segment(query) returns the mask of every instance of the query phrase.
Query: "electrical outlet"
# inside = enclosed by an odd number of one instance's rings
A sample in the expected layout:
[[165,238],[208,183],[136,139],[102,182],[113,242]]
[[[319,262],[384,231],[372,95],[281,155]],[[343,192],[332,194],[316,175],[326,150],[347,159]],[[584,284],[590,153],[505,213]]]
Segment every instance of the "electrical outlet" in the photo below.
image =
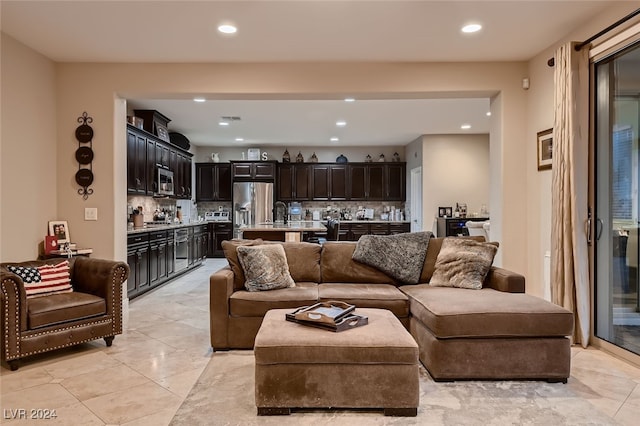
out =
[[98,213],[97,208],[85,208],[85,212],[84,215],[85,221],[97,221],[98,219]]

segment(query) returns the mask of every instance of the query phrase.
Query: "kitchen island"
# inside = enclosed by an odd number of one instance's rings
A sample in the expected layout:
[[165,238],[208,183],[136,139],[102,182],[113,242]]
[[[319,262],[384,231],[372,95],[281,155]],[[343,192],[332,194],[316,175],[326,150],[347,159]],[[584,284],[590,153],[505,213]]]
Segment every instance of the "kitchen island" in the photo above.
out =
[[242,238],[247,239],[255,239],[260,238],[264,240],[275,241],[297,242],[302,241],[304,232],[326,232],[327,228],[321,221],[291,221],[285,224],[281,223],[262,223],[241,228],[242,234]]

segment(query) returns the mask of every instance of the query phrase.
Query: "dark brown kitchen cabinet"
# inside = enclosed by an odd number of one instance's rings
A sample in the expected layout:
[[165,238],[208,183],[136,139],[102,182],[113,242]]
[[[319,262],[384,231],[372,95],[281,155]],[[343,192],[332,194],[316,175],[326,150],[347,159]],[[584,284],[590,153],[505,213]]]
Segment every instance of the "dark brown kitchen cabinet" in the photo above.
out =
[[279,164],[277,168],[277,199],[283,201],[303,201],[311,199],[311,165],[307,164],[291,163]]
[[386,188],[385,183],[386,179],[386,165],[378,164],[372,164],[367,166],[368,175],[367,184],[367,200],[376,201],[382,201],[386,200]]
[[365,221],[363,222],[342,222],[340,225],[340,240],[357,241],[363,235],[367,235],[371,234],[376,235],[387,235],[410,232],[410,224],[403,222],[383,222],[369,223]]
[[367,200],[368,172],[368,167],[364,164],[350,164],[348,168],[348,172],[350,184],[349,199],[352,200]]
[[128,237],[127,256],[127,260],[130,270],[130,274],[127,280],[127,289],[128,297],[130,298],[147,290],[150,288],[149,275],[149,242],[147,233],[133,235]]
[[191,246],[189,251],[190,257],[189,261],[189,265],[197,264],[201,263],[203,259],[207,257],[208,236],[207,235],[207,225],[199,225],[193,228],[193,235],[190,241]]
[[195,167],[196,177],[196,201],[231,201],[232,195],[231,164],[227,163],[197,163]]
[[192,164],[190,155],[181,152],[177,152],[176,157],[176,170],[174,170],[174,183],[175,187],[174,190],[176,198],[191,198],[191,180],[192,176],[191,169],[191,164]]
[[385,199],[391,201],[406,201],[406,163],[392,164],[394,163],[386,165],[387,173],[385,185],[386,190]]
[[349,182],[349,200],[358,201],[405,201],[405,190],[406,186],[405,177],[406,163],[351,163],[348,168]]
[[153,196],[157,191],[157,168],[161,167],[171,170],[174,174],[174,198],[191,198],[192,161],[190,153],[174,147],[169,143],[160,139],[156,136],[127,124],[127,193]]
[[275,180],[276,172],[276,161],[260,161],[256,162],[246,161],[237,161],[232,163],[232,176],[233,180],[258,180],[271,181]]
[[212,257],[221,258],[225,256],[222,248],[222,242],[226,240],[231,240],[233,237],[233,228],[231,222],[211,222],[209,225],[209,246],[210,248],[208,257]]
[[147,188],[147,163],[146,159],[147,143],[146,137],[142,133],[128,129],[127,134],[127,192],[130,194],[146,194]]
[[158,231],[156,232],[150,232],[149,237],[149,283],[152,287],[159,284],[160,281],[164,281],[168,277],[167,250],[167,231]]
[[340,164],[314,164],[312,167],[311,181],[312,179],[312,200],[347,200],[347,166]]
[[[347,234],[347,239],[350,241],[358,241],[361,236],[369,234],[369,224],[363,223],[352,223],[354,224],[349,224]],[[341,223],[341,227],[343,226]]]
[[389,226],[389,234],[391,235],[400,233],[404,233],[411,232],[410,227],[410,223],[390,223]]
[[146,138],[146,164],[145,168],[146,172],[146,183],[147,181],[146,189],[147,187],[146,194],[152,196],[158,191],[156,179],[157,155],[157,149],[156,142],[150,138]]

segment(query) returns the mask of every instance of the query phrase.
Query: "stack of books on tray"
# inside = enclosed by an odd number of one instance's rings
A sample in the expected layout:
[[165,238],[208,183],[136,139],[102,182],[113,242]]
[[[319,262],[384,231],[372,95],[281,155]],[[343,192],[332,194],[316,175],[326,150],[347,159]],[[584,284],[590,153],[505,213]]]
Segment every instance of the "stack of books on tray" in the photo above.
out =
[[346,330],[368,324],[368,317],[354,313],[356,306],[339,301],[328,301],[319,303],[309,306],[301,307],[290,313],[286,313],[286,320],[308,326],[316,327],[337,332]]

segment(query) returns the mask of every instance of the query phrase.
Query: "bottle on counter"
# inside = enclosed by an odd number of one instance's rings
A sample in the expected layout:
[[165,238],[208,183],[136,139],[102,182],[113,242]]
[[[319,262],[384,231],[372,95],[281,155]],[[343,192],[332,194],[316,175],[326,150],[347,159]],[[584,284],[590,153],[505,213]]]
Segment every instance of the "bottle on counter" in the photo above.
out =
[[181,223],[182,223],[182,215],[181,206],[177,206],[176,217],[177,221]]

